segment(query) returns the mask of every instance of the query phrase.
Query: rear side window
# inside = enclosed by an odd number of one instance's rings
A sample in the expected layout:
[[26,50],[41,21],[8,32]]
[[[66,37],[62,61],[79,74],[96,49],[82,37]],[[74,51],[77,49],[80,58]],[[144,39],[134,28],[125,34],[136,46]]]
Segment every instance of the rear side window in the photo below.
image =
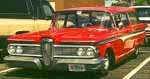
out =
[[117,13],[119,14],[115,14],[114,16],[116,24],[116,25],[118,28],[127,26],[128,24],[129,26],[129,22],[128,17],[126,13]]
[[137,24],[138,22],[138,20],[136,14],[133,12],[128,13],[129,15],[129,17],[131,24]]
[[27,0],[1,0],[0,5],[0,17],[11,17],[9,18],[14,17],[18,18],[17,17],[19,18],[20,17],[26,17],[30,15],[29,8],[28,3],[27,5]]

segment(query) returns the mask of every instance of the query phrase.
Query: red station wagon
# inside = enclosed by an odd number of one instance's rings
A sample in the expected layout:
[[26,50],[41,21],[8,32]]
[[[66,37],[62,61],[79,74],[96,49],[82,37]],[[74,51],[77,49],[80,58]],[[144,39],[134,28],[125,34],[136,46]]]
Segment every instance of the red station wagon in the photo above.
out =
[[78,8],[71,8],[56,12],[53,17],[52,22],[53,27],[48,30],[32,33],[23,34],[19,35],[13,36],[8,39],[9,43],[8,48],[9,55],[4,58],[9,64],[10,66],[17,67],[29,68],[38,69],[45,69],[49,70],[53,69],[79,72],[88,71],[92,71],[97,72],[102,74],[106,74],[108,70],[112,68],[117,64],[131,55],[136,57],[138,54],[138,48],[144,40],[146,34],[144,30],[148,25],[144,23],[138,23],[137,19],[135,15],[135,11],[133,8],[121,7],[80,7]]

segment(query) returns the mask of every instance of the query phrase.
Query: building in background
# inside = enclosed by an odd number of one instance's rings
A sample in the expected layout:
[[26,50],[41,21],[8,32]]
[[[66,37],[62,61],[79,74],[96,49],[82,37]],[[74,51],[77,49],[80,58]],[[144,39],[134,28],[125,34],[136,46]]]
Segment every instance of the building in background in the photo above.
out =
[[55,12],[56,8],[55,7],[56,5],[54,1],[51,1],[49,2]]
[[54,8],[55,10],[59,10],[67,8],[79,7],[86,6],[104,6],[105,5],[105,1],[103,0],[49,0],[51,4]]
[[117,3],[119,1],[117,0],[105,0],[105,6],[110,6],[114,3]]

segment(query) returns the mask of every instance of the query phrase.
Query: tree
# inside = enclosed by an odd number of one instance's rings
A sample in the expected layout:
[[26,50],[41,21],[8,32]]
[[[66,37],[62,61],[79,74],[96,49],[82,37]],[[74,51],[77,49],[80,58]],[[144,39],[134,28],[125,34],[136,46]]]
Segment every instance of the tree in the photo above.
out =
[[150,5],[150,0],[135,0],[134,4],[132,1],[134,0],[125,0],[127,1],[123,0],[125,1],[120,1],[117,3],[113,3],[112,6],[128,6],[126,7],[133,5]]
[[130,6],[130,3],[124,2],[120,2],[116,3],[113,3],[112,6],[123,6],[127,7]]
[[150,0],[134,0],[136,1],[135,5],[149,5],[150,4]]

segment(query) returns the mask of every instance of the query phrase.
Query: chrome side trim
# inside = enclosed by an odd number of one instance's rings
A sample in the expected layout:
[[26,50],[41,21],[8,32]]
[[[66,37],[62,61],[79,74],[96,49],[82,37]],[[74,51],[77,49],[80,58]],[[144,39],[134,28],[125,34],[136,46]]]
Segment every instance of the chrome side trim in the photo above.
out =
[[7,40],[14,41],[29,41],[33,42],[35,40],[25,40],[21,39],[23,40],[19,39],[9,39]]
[[70,40],[65,40],[61,42],[97,42],[95,41],[82,41]]
[[41,46],[38,44],[8,44],[8,46],[10,45],[14,45],[17,46],[15,45],[24,46]]
[[53,57],[58,58],[94,58],[96,56],[58,56],[56,55]]
[[109,39],[103,40],[98,42],[97,44],[103,44],[114,41],[119,40],[123,40],[121,41],[125,42],[125,40],[131,38],[135,36],[137,36],[144,33],[146,31],[142,30],[139,30],[139,31],[131,33],[124,35],[116,37],[113,37]]
[[132,34],[120,37],[118,38],[121,39],[124,43],[125,41],[125,40],[130,38],[144,33],[146,31],[142,31],[140,32],[132,33]]
[[77,48],[82,47],[80,48],[84,47],[82,48],[86,47],[84,48],[89,48],[89,47],[94,49],[95,51],[96,49],[97,48],[93,46],[83,45],[85,46],[81,45],[52,45],[55,47],[76,47]]
[[104,44],[110,42],[117,40],[118,40],[117,36],[116,38],[114,37],[112,38],[101,41],[100,41],[96,44]]
[[12,54],[10,55],[17,56],[22,56],[35,57],[42,57],[42,55],[38,55],[26,54]]

